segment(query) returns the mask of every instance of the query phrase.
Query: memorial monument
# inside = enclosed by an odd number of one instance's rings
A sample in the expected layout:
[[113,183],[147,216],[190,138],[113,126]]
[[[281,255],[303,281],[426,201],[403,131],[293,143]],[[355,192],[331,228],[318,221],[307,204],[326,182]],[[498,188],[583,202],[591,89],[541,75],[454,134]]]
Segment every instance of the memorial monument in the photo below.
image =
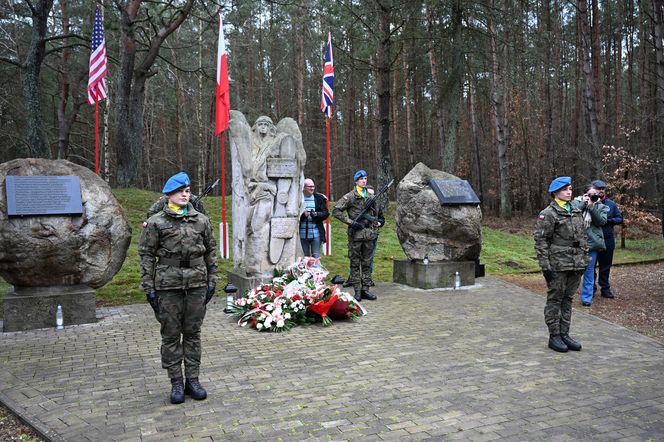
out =
[[286,268],[296,260],[299,241],[298,230],[302,201],[303,173],[306,157],[299,128],[293,118],[284,118],[275,126],[269,117],[263,116],[256,119],[253,127],[249,126],[243,113],[232,110],[230,114],[230,145],[232,161],[232,187],[233,199],[232,214],[233,226],[232,230],[234,269],[229,274],[229,279],[242,293],[263,281],[272,279],[275,267]]
[[3,331],[14,331],[55,326],[57,304],[62,306],[65,325],[95,322],[95,289],[107,283],[122,267],[131,238],[131,230],[123,209],[113,195],[109,186],[89,169],[65,160],[18,159],[0,164],[0,276],[14,286],[3,299]]
[[459,272],[462,286],[474,284],[476,274],[483,274],[483,267],[479,263],[482,239],[480,202],[468,182],[448,173],[428,168],[424,163],[418,163],[401,181],[397,188],[397,204],[396,215],[397,235],[408,260],[394,260],[393,281],[421,288],[454,287],[454,273]]

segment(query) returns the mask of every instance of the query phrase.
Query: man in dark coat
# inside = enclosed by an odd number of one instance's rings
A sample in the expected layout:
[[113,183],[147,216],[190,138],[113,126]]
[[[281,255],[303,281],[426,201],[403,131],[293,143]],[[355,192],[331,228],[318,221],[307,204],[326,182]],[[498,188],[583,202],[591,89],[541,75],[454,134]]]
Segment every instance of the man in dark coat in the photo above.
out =
[[611,289],[609,280],[615,246],[614,226],[623,224],[623,217],[616,203],[607,197],[605,192],[608,183],[600,180],[591,181],[591,186],[599,191],[601,196],[600,202],[608,207],[607,222],[602,227],[605,244],[605,250],[598,253],[597,259],[599,270],[599,274],[597,279],[600,287],[602,297],[611,299],[615,297]]
[[325,195],[315,191],[315,182],[308,178],[304,180],[303,196],[304,204],[304,210],[300,218],[299,231],[301,244],[304,252],[304,256],[310,256],[316,258],[320,258],[320,248],[321,244],[326,242],[325,229],[322,222],[329,217],[329,212],[327,206],[327,199]]

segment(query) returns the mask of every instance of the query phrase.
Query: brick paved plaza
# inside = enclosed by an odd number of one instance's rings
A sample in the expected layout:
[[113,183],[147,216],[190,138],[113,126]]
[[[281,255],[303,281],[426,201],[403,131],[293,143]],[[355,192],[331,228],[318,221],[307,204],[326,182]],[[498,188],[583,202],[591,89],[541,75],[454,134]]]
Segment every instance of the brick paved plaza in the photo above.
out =
[[338,322],[326,329],[319,325],[297,328],[278,335],[240,328],[223,313],[223,299],[219,296],[209,310],[203,329],[204,353],[200,379],[210,395],[206,401],[172,405],[167,401],[171,386],[159,360],[159,327],[147,304],[99,309],[99,323],[68,327],[60,333],[50,329],[0,334],[0,400],[51,440],[203,440],[207,441],[282,440],[537,440],[664,440],[664,344],[576,310],[573,315],[572,336],[583,342],[583,352],[562,354],[548,350],[542,297],[494,278],[481,278],[476,287],[457,291],[422,291],[384,283],[375,288],[380,300],[365,303],[370,313],[358,322]]

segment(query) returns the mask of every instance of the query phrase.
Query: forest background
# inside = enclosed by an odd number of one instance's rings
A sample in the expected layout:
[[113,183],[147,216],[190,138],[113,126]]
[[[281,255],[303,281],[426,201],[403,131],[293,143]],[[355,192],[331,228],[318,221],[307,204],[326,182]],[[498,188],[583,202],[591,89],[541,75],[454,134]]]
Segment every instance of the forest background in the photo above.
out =
[[[482,1],[434,0],[244,0],[227,2],[184,0],[103,0],[102,7],[108,60],[108,99],[101,103],[101,175],[114,187],[135,187],[158,191],[168,176],[186,169],[194,179],[196,192],[220,175],[220,142],[214,135],[214,100],[219,11],[223,14],[228,57],[232,108],[242,111],[250,121],[263,114],[277,121],[288,116],[299,122],[307,155],[306,173],[323,189],[325,174],[325,116],[319,111],[325,46],[328,32],[332,34],[335,76],[332,128],[331,199],[335,200],[350,188],[354,171],[364,167],[375,185],[402,178],[418,161],[468,180],[481,198],[484,213],[504,217],[535,213],[549,202],[545,187],[556,175],[571,175],[577,188],[593,179],[601,178],[612,184],[611,192],[631,222],[655,224],[664,204],[664,0],[486,0]],[[86,102],[90,36],[95,4],[88,0],[7,0],[0,3],[0,162],[20,157],[64,158],[94,169],[94,108]]]

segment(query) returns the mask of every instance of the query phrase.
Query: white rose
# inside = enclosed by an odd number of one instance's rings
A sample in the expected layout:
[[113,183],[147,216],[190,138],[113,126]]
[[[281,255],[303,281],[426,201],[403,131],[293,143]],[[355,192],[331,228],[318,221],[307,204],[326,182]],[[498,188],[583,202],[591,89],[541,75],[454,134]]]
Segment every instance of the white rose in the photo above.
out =
[[276,326],[280,328],[284,326],[284,320],[282,319],[278,321],[277,320]]
[[261,323],[257,323],[256,328],[258,329],[256,330],[261,330],[263,328],[263,324]]
[[284,316],[285,316],[285,319],[291,319],[291,314],[287,312]]

